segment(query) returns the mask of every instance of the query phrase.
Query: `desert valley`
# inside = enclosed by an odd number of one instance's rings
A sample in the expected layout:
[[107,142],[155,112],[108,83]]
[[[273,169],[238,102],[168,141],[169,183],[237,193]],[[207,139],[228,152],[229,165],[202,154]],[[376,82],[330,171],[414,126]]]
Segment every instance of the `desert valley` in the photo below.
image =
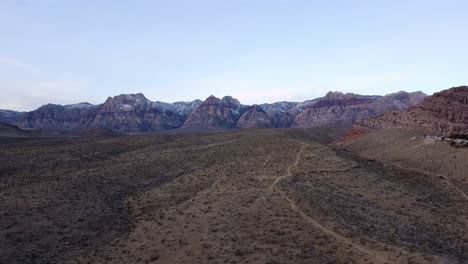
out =
[[150,101],[142,94],[131,94],[109,97],[103,104],[45,105],[31,112],[0,111],[0,259],[0,263],[332,263],[468,263],[468,86],[452,88],[433,94],[399,92],[383,96],[369,96],[331,92],[322,97],[302,102],[284,102],[246,106],[230,96],[219,98],[212,96],[203,101],[168,103]]

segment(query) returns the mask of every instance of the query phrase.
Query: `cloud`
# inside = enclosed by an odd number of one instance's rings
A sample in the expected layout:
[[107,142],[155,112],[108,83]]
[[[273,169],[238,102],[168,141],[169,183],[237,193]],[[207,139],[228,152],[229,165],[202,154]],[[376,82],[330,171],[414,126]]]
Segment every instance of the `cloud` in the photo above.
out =
[[22,111],[23,109],[23,104],[19,103],[20,104],[14,103],[0,103],[0,109],[4,109],[18,111]]
[[0,64],[3,65],[11,67],[30,73],[35,74],[41,72],[37,68],[30,64],[22,62],[20,60],[13,58],[0,56]]
[[0,81],[2,83],[2,87],[8,87],[8,91],[12,91],[5,94],[8,96],[2,96],[0,99],[0,108],[21,111],[29,111],[37,108],[44,104],[50,103],[65,104],[77,103],[79,101],[83,101],[76,98],[90,98],[90,94],[86,94],[88,85],[88,82],[80,80],[66,80],[18,80]]
[[0,57],[0,66],[11,68],[16,71],[12,75],[7,71],[1,72],[0,77],[0,91],[3,95],[0,98],[0,109],[7,109],[21,111],[28,111],[33,110],[44,104],[51,103],[63,104],[76,103],[79,98],[89,98],[90,94],[86,94],[89,86],[87,80],[69,74],[65,74],[61,72],[49,72],[33,65],[21,61],[10,57]]

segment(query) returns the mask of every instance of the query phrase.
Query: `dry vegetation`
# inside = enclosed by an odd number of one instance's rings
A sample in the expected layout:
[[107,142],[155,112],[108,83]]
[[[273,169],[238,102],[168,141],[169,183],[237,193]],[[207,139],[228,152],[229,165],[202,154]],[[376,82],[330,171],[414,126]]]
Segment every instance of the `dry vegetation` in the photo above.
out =
[[[0,263],[381,263],[466,263],[468,258],[468,211],[467,200],[447,184],[440,184],[440,178],[362,158],[353,152],[337,150],[326,144],[340,129],[262,129],[220,133],[149,135],[114,137],[1,139],[0,160]],[[462,165],[451,174],[468,172]]]
[[448,142],[434,139],[412,130],[394,128],[372,132],[351,142],[348,142],[343,146],[365,158],[371,159],[375,159],[386,165],[396,167],[408,171],[415,171],[433,177],[440,179],[439,183],[450,182],[464,193],[468,193],[468,148],[455,148]]

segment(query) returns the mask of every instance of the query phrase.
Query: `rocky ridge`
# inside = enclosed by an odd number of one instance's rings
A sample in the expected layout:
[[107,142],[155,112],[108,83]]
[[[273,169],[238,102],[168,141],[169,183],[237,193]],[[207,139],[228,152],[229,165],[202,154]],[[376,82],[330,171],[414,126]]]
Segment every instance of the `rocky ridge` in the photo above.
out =
[[375,116],[387,112],[405,108],[418,104],[426,95],[421,92],[408,93],[406,92],[400,92],[383,96],[366,96],[349,93],[345,94],[338,92],[329,92],[326,96],[305,106],[304,110],[297,115],[293,124],[294,127],[309,127],[330,124],[350,124],[362,119]]
[[98,107],[94,120],[89,127],[96,127],[106,128],[118,131],[154,131],[178,128],[181,126],[184,120],[184,113],[175,111],[172,105],[159,102],[153,102],[147,99],[143,94],[139,93],[140,94],[122,95],[108,98],[104,104]]
[[23,128],[81,128],[89,126],[92,122],[98,108],[97,106],[86,103],[82,103],[74,105],[64,105],[50,104],[44,105],[33,111],[23,114],[15,124]]
[[373,118],[364,119],[356,123],[352,130],[358,134],[359,130],[392,128],[394,127],[415,129],[433,135],[468,134],[468,86],[460,86],[439,92],[426,98],[420,103],[414,106],[396,111],[388,112]]
[[177,129],[194,131],[205,130],[219,130],[243,128],[292,127],[309,127],[333,124],[350,124],[362,119],[378,115],[387,112],[410,107],[420,102],[426,96],[420,92],[411,93],[401,92],[384,96],[366,96],[354,94],[345,94],[338,92],[329,92],[326,96],[312,100],[301,102],[280,102],[248,106],[242,104],[236,99],[230,96],[219,98],[210,95],[205,101],[197,100],[190,102],[181,102],[169,103],[148,100],[143,94],[123,94],[108,98],[103,104],[95,105],[84,103],[65,105],[48,104],[30,112],[22,113],[11,111],[0,111],[0,121],[17,125],[22,128],[72,128],[76,129],[93,128],[102,128],[125,132],[160,131]]
[[256,105],[251,105],[246,111],[239,119],[237,123],[238,127],[249,128],[269,128],[274,126],[272,121],[266,112],[260,106]]
[[185,121],[182,127],[183,129],[194,130],[205,130],[228,129],[236,128],[237,122],[247,107],[240,104],[240,102],[232,97],[226,96],[221,99],[211,95],[191,113]]
[[23,112],[19,112],[10,110],[1,110],[0,108],[0,118],[1,122],[3,122],[11,124],[17,123],[20,118],[25,114],[27,113]]

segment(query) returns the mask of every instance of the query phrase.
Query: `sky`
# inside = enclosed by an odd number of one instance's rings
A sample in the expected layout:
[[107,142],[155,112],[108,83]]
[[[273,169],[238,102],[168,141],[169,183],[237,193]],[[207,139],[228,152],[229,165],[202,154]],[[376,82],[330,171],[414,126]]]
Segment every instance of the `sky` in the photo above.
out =
[[386,94],[399,91],[422,91],[429,94],[455,86],[468,84],[468,1],[370,0],[327,1],[303,0],[169,0],[162,1],[49,0],[0,0],[0,109],[29,111],[48,103],[66,104],[82,102],[103,103],[107,97],[125,93],[143,93],[149,100],[171,102],[204,99],[212,94],[218,97],[230,95],[247,104],[281,101],[302,101],[322,96],[329,90],[365,94]]

